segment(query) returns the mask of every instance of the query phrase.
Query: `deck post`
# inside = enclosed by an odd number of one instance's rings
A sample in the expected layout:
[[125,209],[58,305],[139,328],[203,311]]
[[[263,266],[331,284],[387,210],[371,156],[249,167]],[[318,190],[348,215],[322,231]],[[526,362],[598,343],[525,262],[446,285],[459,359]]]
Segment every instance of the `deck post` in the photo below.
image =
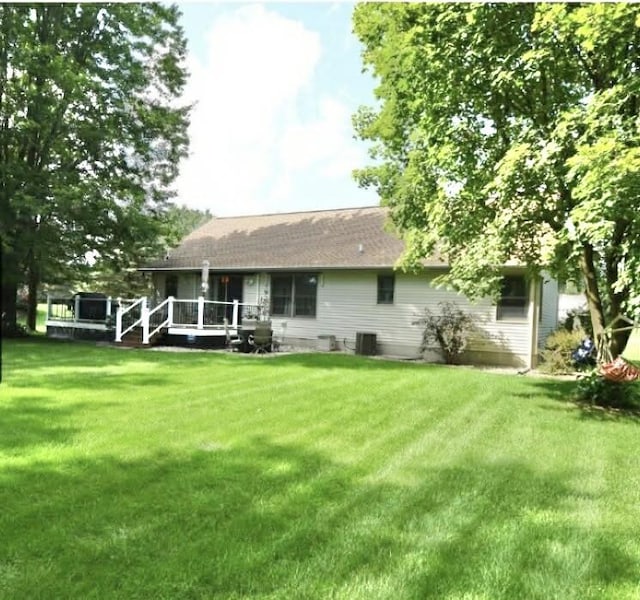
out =
[[74,322],[78,321],[79,319],[80,307],[80,297],[77,293],[74,298]]
[[50,294],[47,294],[47,320],[49,320],[52,318],[51,309],[52,304],[51,302],[51,298]]
[[232,328],[237,328],[238,324],[238,321],[239,303],[237,299],[234,299],[233,302],[232,323]]
[[117,300],[118,300],[118,305],[116,313],[116,323],[115,342],[122,342],[122,304],[120,296]]
[[169,295],[168,299],[167,314],[168,325],[169,327],[173,326],[174,304],[174,297]]
[[199,295],[198,300],[198,306],[197,325],[197,329],[202,330],[204,327],[204,297]]
[[142,331],[143,332],[142,341],[143,344],[149,344],[149,310],[148,305],[147,298],[146,296],[142,298],[141,309]]
[[106,301],[106,318],[108,321],[112,313],[112,298],[109,296]]

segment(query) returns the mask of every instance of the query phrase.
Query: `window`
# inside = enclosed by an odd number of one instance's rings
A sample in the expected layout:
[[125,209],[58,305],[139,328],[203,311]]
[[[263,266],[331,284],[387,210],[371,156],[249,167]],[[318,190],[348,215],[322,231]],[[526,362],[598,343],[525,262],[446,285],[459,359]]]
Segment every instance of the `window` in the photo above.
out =
[[271,315],[276,316],[286,316],[290,317],[301,316],[308,316],[312,317],[316,315],[317,287],[318,275],[307,273],[305,274],[279,275],[273,275],[271,279]]
[[178,275],[167,275],[165,282],[165,299],[173,295],[174,298],[178,296]]
[[528,305],[529,299],[527,282],[524,275],[508,275],[503,278],[501,293],[497,306],[497,313],[496,317],[498,320],[511,319],[522,319],[527,317]]
[[379,275],[377,281],[377,304],[393,304],[394,300],[395,275]]

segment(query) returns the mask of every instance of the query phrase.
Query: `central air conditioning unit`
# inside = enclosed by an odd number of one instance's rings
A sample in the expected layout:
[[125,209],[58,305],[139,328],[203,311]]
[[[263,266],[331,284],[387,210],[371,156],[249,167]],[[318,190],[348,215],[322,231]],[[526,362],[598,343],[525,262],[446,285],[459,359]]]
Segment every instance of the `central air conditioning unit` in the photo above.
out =
[[364,355],[371,356],[376,354],[377,350],[377,345],[376,334],[374,333],[356,332],[356,354],[360,355]]

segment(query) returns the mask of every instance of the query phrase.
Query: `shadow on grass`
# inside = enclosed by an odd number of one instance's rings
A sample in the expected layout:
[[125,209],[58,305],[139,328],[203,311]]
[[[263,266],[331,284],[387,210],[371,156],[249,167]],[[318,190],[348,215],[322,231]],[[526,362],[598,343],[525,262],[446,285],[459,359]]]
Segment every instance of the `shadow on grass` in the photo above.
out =
[[382,357],[373,357],[348,354],[341,352],[303,352],[263,357],[250,357],[256,361],[263,360],[265,364],[273,367],[284,366],[297,366],[316,369],[335,369],[364,371],[362,370],[383,371],[400,371],[410,369],[418,369],[441,368],[442,365],[411,360],[393,360]]
[[[581,418],[615,422],[636,423],[640,424],[640,408],[621,408],[600,406],[586,402],[579,401],[577,397],[578,381],[574,380],[535,379],[531,378],[527,382],[530,393],[520,393],[519,396],[533,397],[537,396],[549,398],[559,403],[558,410],[576,410]],[[638,385],[636,384],[620,384],[624,385]]]
[[[92,342],[83,342],[30,337],[5,343],[5,351],[3,369],[3,384],[16,388],[32,387],[52,390],[97,389],[125,390],[131,387],[162,386],[170,380],[167,375],[173,366],[184,365],[185,357],[171,356],[162,357],[144,350],[125,350],[97,345]],[[191,362],[204,359],[199,355],[192,357]]]
[[14,399],[9,402],[0,404],[0,450],[13,453],[18,453],[28,448],[44,444],[62,444],[68,442],[77,430],[60,424],[76,410],[80,408],[77,404],[70,407],[62,407],[43,396],[23,396],[18,399]]
[[415,485],[375,480],[357,468],[340,465],[315,452],[256,439],[237,447],[206,439],[184,455],[156,454],[130,461],[111,456],[56,465],[39,464],[5,470],[0,490],[2,545],[0,549],[0,576],[5,597],[124,598],[323,598],[330,597],[439,598],[472,595],[495,598],[532,597],[586,597],[586,587],[637,584],[637,566],[630,554],[637,533],[634,529],[602,530],[575,522],[571,517],[572,501],[598,502],[567,486],[572,473],[535,473],[520,463],[474,463],[448,467],[422,467]]

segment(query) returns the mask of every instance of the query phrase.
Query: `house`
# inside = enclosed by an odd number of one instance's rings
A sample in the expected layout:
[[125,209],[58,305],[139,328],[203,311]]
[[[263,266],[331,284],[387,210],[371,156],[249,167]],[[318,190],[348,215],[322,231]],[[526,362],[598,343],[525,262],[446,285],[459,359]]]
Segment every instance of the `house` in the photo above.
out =
[[[340,348],[357,349],[366,354],[374,350],[382,354],[411,358],[418,356],[422,330],[413,323],[426,307],[437,312],[440,302],[452,302],[475,317],[478,329],[464,359],[476,363],[531,367],[536,365],[538,351],[547,335],[557,326],[558,288],[555,279],[527,280],[523,268],[506,267],[502,298],[496,303],[489,299],[473,304],[460,294],[433,286],[433,279],[448,267],[437,256],[425,260],[422,272],[416,275],[393,270],[403,250],[403,242],[389,230],[386,208],[371,207],[213,219],[189,235],[164,257],[140,269],[151,274],[156,297],[129,310],[141,316],[129,321],[146,326],[143,341],[161,333],[177,341],[207,340],[218,343],[225,333],[224,324],[238,332],[247,319],[268,313],[274,332],[281,332],[288,344],[316,346],[319,342]],[[124,333],[126,316],[119,310],[117,340]],[[428,358],[438,360],[439,354],[435,348]]]

